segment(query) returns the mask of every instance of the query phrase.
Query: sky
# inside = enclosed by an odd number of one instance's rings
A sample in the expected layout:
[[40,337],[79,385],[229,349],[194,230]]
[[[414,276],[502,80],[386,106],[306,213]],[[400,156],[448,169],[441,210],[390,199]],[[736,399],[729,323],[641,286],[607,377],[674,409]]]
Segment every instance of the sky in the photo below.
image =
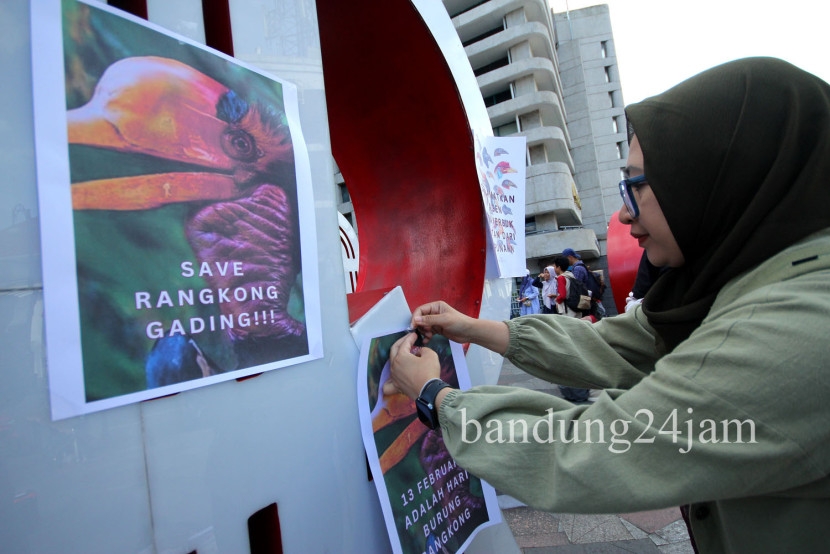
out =
[[790,0],[786,2],[766,0],[548,0],[556,13],[601,4],[608,4],[624,102],[629,104],[659,93],[699,72],[724,62],[748,56],[772,56],[784,59],[830,82],[830,31],[830,0]]

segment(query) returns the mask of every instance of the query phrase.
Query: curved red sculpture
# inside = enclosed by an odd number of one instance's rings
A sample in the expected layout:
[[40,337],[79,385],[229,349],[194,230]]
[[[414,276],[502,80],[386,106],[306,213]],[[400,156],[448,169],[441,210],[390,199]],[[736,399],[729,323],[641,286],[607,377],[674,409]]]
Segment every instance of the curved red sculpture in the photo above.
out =
[[610,287],[614,293],[615,305],[619,313],[623,313],[625,308],[625,299],[633,287],[643,251],[636,240],[631,236],[629,226],[620,223],[618,216],[619,212],[615,212],[610,218],[607,239],[607,257],[609,272]]
[[360,241],[360,267],[356,292],[348,296],[351,322],[357,319],[388,291],[400,284],[411,308],[434,299],[443,299],[470,316],[479,315],[484,278],[486,247],[485,223],[473,151],[473,138],[454,78],[432,34],[410,1],[395,0],[380,3],[367,0],[355,0],[346,4],[332,0],[317,0],[317,6],[332,151],[352,198]]

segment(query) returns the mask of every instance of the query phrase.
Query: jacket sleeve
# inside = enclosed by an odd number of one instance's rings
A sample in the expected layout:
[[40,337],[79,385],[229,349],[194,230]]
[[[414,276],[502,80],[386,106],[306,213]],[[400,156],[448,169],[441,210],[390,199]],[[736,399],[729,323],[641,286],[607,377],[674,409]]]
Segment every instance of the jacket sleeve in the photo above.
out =
[[[446,445],[458,464],[503,491],[536,508],[554,511],[612,513],[653,509],[686,503],[777,493],[816,481],[830,473],[830,379],[826,370],[826,314],[830,308],[830,274],[823,281],[802,282],[800,293],[791,281],[757,289],[738,301],[714,310],[696,331],[628,390],[608,389],[592,405],[575,406],[559,398],[536,391],[505,387],[481,387],[449,393],[440,406],[440,421]],[[619,318],[633,340],[630,352],[613,329],[597,329],[612,317],[593,325],[564,317],[549,323],[538,316],[510,326],[511,340],[507,355],[537,369],[545,358],[556,368],[549,373],[564,376],[587,371],[586,385],[604,370],[616,376],[623,387],[635,380],[643,352],[636,339],[636,321],[640,308]],[[554,345],[546,357],[517,350],[532,348],[540,335]],[[815,300],[815,289],[824,287],[823,304]]]
[[557,292],[558,294],[555,300],[557,304],[558,303],[562,303],[567,296],[567,284],[566,277],[562,275],[557,277]]
[[588,276],[587,275],[588,271],[584,264],[585,263],[578,263],[572,267],[572,272],[575,277],[587,286],[587,280]]
[[505,321],[509,331],[509,342],[505,357],[526,372],[550,382],[572,386],[592,388],[630,388],[653,370],[657,356],[653,331],[640,309],[610,318],[606,318],[595,324],[576,318],[568,318],[546,314],[529,315]]

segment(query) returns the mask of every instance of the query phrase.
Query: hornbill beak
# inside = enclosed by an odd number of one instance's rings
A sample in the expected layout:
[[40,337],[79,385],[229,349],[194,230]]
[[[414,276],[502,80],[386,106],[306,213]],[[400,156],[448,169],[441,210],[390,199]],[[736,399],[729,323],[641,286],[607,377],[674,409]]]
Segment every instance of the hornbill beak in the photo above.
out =
[[157,57],[132,57],[113,63],[101,77],[89,103],[67,112],[69,144],[101,148],[133,155],[138,154],[175,163],[175,171],[114,177],[72,184],[73,209],[139,210],[152,208],[175,202],[227,200],[238,197],[248,185],[262,180],[277,163],[293,163],[293,152],[288,125],[273,116],[273,109],[248,104],[231,89],[189,66],[174,60]]
[[[404,458],[412,447],[428,430],[419,420],[415,418],[405,429],[379,457],[379,462],[383,475]],[[404,418],[412,416],[416,409],[413,401],[401,393],[384,396],[383,402],[373,415],[372,421],[373,433]]]

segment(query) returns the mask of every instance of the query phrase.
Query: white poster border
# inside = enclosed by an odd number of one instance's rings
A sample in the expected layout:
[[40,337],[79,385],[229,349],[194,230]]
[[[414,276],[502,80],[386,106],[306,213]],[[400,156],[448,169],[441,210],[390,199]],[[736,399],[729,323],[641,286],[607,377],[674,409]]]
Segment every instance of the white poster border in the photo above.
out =
[[296,85],[160,26],[94,0],[76,1],[107,12],[201,50],[279,83],[282,87],[284,108],[292,139],[295,165],[301,259],[308,353],[297,357],[262,364],[220,374],[90,402],[85,400],[75,242],[73,224],[69,165],[65,97],[65,82],[63,55],[62,6],[60,0],[31,0],[31,15],[32,78],[37,182],[43,273],[46,346],[52,418],[58,420],[134,403],[305,362],[323,357],[323,341],[321,323],[316,226],[309,154],[301,129]]
[[[369,352],[371,343],[374,339],[406,331],[408,329],[400,328],[364,338],[360,353],[357,375],[357,390],[361,431],[369,465],[373,476],[391,545],[395,554],[404,554],[395,524],[394,515],[382,470],[372,428],[372,415],[368,409],[368,390],[367,373]],[[488,521],[478,526],[456,552],[462,552],[466,549],[481,530],[502,522],[495,489],[483,479],[479,479],[482,489],[488,516]],[[449,340],[457,379],[461,390],[469,389],[471,384],[462,345]]]

